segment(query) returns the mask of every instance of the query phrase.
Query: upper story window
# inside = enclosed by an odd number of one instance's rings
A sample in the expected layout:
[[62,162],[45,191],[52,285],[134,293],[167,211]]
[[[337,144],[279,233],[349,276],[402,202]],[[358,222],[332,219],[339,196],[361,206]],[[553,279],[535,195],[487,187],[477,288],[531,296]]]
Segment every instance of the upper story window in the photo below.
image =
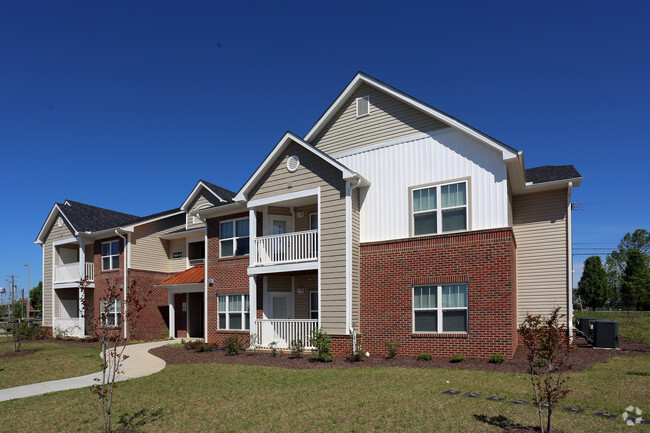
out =
[[220,257],[231,257],[249,254],[249,218],[242,219],[220,222]]
[[310,230],[314,230],[318,229],[318,215],[317,213],[313,213],[309,215]]
[[439,185],[412,190],[412,219],[413,235],[418,236],[432,234],[468,230],[467,181]]
[[415,333],[458,332],[468,332],[468,300],[468,284],[455,284],[448,285],[417,286],[413,288],[413,328]]
[[119,268],[119,240],[113,240],[115,241],[103,242],[101,246],[102,262],[102,270],[115,270]]

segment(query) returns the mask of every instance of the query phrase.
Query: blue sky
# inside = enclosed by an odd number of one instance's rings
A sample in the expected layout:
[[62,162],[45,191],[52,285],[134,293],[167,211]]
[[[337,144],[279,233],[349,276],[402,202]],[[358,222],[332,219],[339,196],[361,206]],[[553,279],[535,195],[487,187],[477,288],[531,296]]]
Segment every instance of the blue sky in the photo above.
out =
[[[576,253],[590,254],[597,247],[613,249],[624,234],[638,228],[650,228],[650,201],[648,171],[650,152],[650,5],[647,1],[605,2],[440,2],[369,4],[350,2],[311,5],[307,3],[182,2],[4,2],[0,16],[0,137],[3,206],[0,219],[5,230],[0,251],[0,287],[8,274],[16,273],[18,288],[27,287],[27,262],[31,265],[32,286],[39,282],[42,270],[41,248],[32,244],[54,202],[70,199],[142,216],[180,206],[200,177],[237,191],[287,129],[303,136],[359,69],[460,119],[524,153],[527,166],[574,164],[585,179],[572,198],[584,208],[574,213],[574,237]],[[586,255],[575,257],[578,280]]]

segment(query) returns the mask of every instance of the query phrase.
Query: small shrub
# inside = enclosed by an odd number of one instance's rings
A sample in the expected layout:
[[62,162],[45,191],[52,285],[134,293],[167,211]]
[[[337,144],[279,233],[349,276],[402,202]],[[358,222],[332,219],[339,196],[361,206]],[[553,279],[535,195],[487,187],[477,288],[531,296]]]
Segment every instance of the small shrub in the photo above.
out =
[[195,349],[194,348],[195,352],[208,352],[213,351],[215,347],[213,345],[205,343],[203,343],[198,345],[197,345]]
[[417,360],[422,361],[431,361],[433,358],[432,354],[428,353],[422,353],[418,355],[417,356]]
[[331,345],[331,337],[324,331],[320,328],[314,332],[310,342],[314,349],[312,349],[312,353],[315,357],[317,361],[322,362],[332,362]]
[[488,361],[489,363],[500,364],[504,362],[505,360],[505,356],[502,354],[494,354],[492,355],[491,355]]
[[364,354],[362,350],[360,349],[358,350],[347,357],[347,360],[351,362],[357,362],[362,361]]
[[198,340],[190,340],[192,341],[187,341],[184,345],[184,347],[188,350],[196,350],[198,346],[203,344],[203,342]]
[[535,367],[546,367],[548,364],[548,360],[545,358],[538,358],[534,360],[533,365]]
[[291,352],[291,358],[297,359],[302,357],[302,355],[304,351],[304,345],[302,340],[300,339],[295,339],[290,342],[289,348]]
[[11,332],[11,336],[14,352],[20,351],[23,340],[31,339],[31,330],[27,321],[21,321],[13,326]]
[[450,362],[455,363],[464,362],[466,358],[465,357],[464,355],[460,354],[455,354],[451,357]]
[[277,347],[278,342],[274,341],[268,344],[271,351],[271,356],[276,357],[281,354],[282,354],[283,351]]
[[389,339],[388,339],[384,341],[385,347],[386,345],[387,357],[388,359],[392,359],[396,357],[398,355],[400,348],[401,344],[399,342]]
[[224,347],[227,356],[234,356],[238,355],[240,351],[244,349],[243,344],[240,339],[238,335],[231,335],[226,337]]

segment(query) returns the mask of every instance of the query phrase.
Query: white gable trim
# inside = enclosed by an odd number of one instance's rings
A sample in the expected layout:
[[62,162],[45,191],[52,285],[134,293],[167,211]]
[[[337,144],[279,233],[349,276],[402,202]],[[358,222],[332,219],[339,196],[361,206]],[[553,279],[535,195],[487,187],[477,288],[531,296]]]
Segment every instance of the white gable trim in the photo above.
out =
[[187,198],[183,203],[180,208],[183,211],[187,211],[189,206],[193,200],[197,197],[199,193],[201,188],[203,188],[210,192],[214,196],[221,202],[224,203],[227,201],[224,199],[207,186],[204,182],[200,180]]
[[384,84],[362,73],[358,73],[320,119],[316,123],[305,136],[304,141],[311,142],[327,123],[339,110],[343,104],[358,87],[364,83],[376,88],[409,105],[463,132],[488,145],[498,150],[502,153],[504,160],[517,157],[517,152],[508,148],[487,136],[473,129],[451,117],[408,96],[391,88]]
[[46,241],[43,237],[48,228],[53,224],[56,217],[55,209],[58,213],[58,214],[62,216],[72,229],[75,236],[79,234],[79,233],[69,220],[61,210],[57,203],[55,204],[51,210],[45,222],[36,239],[34,243],[38,244],[42,244]]
[[270,166],[277,158],[292,142],[297,144],[318,157],[324,160],[342,172],[342,178],[345,180],[354,178],[361,179],[369,185],[369,183],[359,175],[346,167],[337,161],[306,142],[291,132],[287,132],[269,154],[251,177],[233,199],[237,202],[244,202],[248,200],[248,194],[254,185],[260,180],[262,176]]

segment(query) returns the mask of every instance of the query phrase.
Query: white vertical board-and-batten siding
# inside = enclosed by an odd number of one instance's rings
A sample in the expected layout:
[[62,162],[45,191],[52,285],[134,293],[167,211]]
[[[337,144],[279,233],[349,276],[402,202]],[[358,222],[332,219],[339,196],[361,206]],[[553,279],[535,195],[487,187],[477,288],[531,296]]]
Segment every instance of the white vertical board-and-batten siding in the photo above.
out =
[[364,176],[372,185],[361,194],[360,229],[360,242],[369,242],[410,237],[410,211],[409,188],[416,186],[469,177],[469,189],[468,200],[470,211],[468,224],[470,230],[488,229],[508,226],[507,170],[500,153],[464,134],[453,130],[446,130],[384,146],[376,146],[350,154],[335,156],[339,162]]

